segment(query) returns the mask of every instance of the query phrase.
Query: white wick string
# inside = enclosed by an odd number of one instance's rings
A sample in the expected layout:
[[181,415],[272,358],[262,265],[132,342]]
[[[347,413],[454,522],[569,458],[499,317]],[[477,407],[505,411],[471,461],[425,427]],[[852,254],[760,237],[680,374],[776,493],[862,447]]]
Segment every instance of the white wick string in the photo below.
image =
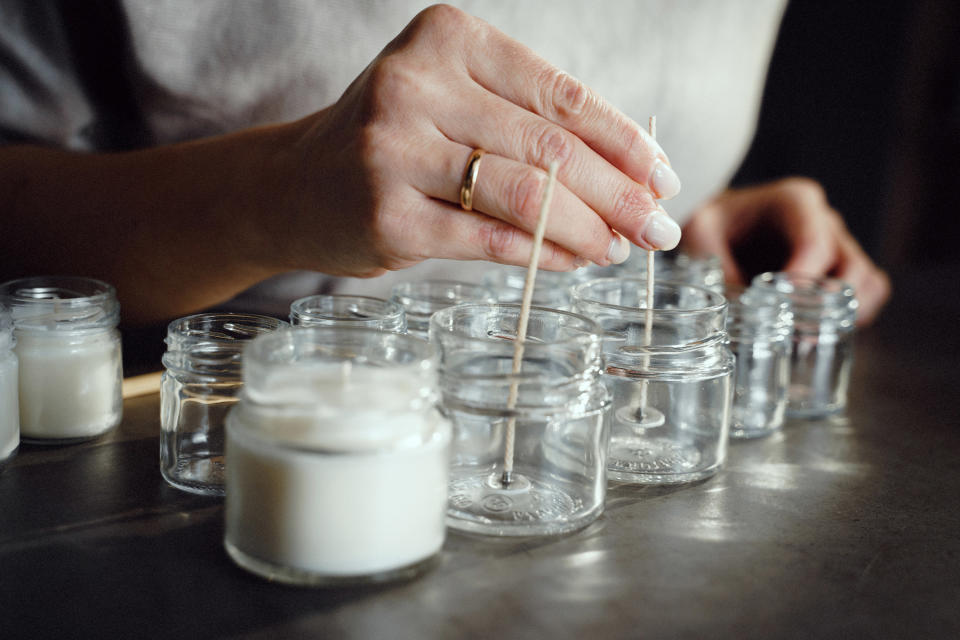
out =
[[[646,278],[646,293],[644,321],[644,346],[652,345],[652,332],[654,296],[655,254],[653,250],[648,250],[647,254],[646,267],[647,271]],[[648,387],[647,380],[643,379],[640,385],[640,399],[641,419],[646,412],[648,397]],[[650,116],[648,126],[649,132],[652,138],[656,140],[656,116]],[[649,367],[650,361],[650,353],[645,353],[642,361],[645,372]]]
[[[558,169],[558,161],[552,161],[549,166],[548,179],[541,202],[524,287],[512,362],[512,376],[506,410],[511,411],[515,410],[519,389],[519,382],[518,378],[521,368],[523,356],[536,275],[548,217],[549,208]],[[505,438],[504,468],[501,482],[505,487],[512,482],[515,440],[516,416],[511,416],[508,420]]]

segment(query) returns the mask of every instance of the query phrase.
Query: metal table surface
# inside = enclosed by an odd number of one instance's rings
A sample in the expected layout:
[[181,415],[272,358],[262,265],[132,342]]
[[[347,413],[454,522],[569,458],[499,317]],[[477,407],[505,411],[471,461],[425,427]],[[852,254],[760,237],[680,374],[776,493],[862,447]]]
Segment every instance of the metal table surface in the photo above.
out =
[[956,269],[900,279],[898,296],[879,325],[858,335],[850,406],[846,417],[820,422],[790,422],[779,435],[732,445],[726,468],[713,479],[694,485],[670,488],[610,487],[605,515],[584,531],[561,538],[492,541],[450,534],[437,567],[415,581],[377,587],[310,590],[271,584],[234,567],[222,549],[222,501],[182,493],[165,485],[158,472],[158,396],[127,400],[122,427],[102,440],[74,446],[47,448],[25,446],[0,475],[0,637],[226,637],[249,638],[302,637],[414,638],[669,637],[807,638],[812,637],[960,637],[960,420],[952,385],[960,358],[957,337]]

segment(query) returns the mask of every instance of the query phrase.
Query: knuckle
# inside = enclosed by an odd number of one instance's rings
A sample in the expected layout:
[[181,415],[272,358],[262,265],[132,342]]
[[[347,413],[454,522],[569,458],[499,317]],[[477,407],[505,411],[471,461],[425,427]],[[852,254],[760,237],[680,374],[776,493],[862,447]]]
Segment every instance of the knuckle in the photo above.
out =
[[532,161],[537,167],[548,167],[552,161],[557,161],[560,167],[566,165],[573,152],[573,144],[568,134],[560,127],[549,125],[544,127],[536,134],[536,138],[532,146],[534,151]]
[[630,185],[627,185],[621,192],[614,204],[612,212],[613,220],[625,222],[637,219],[643,213],[651,210],[656,207],[654,200],[649,192],[641,188]]
[[520,241],[522,232],[517,228],[502,222],[496,221],[480,227],[480,246],[487,259],[494,261],[503,261],[509,258]]
[[540,195],[543,188],[543,173],[535,168],[520,172],[509,184],[506,199],[507,206],[521,226],[535,226],[538,214]]
[[371,67],[369,73],[369,92],[370,106],[375,109],[377,114],[383,113],[383,108],[395,108],[397,103],[420,90],[420,83],[418,79],[419,72],[402,54],[390,54],[378,59]]
[[438,25],[444,28],[453,28],[466,25],[470,20],[470,16],[463,11],[448,4],[435,4],[426,8],[418,14],[415,20],[424,25]]
[[590,92],[584,84],[566,72],[551,68],[545,72],[545,77],[540,84],[544,88],[545,94],[542,100],[544,106],[548,111],[562,119],[577,116],[583,112],[590,99]]
[[819,206],[825,205],[827,201],[826,193],[820,183],[815,180],[805,177],[790,177],[782,180],[781,185],[785,192],[791,197],[798,201],[808,205]]

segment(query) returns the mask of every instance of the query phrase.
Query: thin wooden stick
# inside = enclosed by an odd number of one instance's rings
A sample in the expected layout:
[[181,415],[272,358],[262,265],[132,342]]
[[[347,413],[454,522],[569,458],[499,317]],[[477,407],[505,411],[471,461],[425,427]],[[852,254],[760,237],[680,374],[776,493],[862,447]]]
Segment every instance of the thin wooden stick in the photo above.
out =
[[[558,169],[558,161],[552,161],[549,167],[548,179],[541,202],[523,293],[512,362],[512,377],[507,404],[507,408],[510,412],[515,409],[519,390],[518,376],[521,370],[536,275],[549,212],[549,208]],[[505,442],[504,467],[501,482],[505,487],[512,483],[515,440],[516,416],[511,416],[508,420]]]
[[[650,249],[647,253],[646,267],[647,271],[646,278],[646,288],[644,340],[644,346],[649,346],[652,342],[652,331],[654,298],[655,256],[654,251]],[[642,380],[640,390],[640,397],[641,419],[647,410],[648,392],[647,380]],[[650,116],[648,126],[649,132],[652,138],[656,139],[656,116]],[[643,359],[643,366],[645,370],[649,368],[650,357],[648,352]]]
[[156,372],[125,378],[122,382],[122,397],[125,399],[157,393],[160,391],[162,372]]

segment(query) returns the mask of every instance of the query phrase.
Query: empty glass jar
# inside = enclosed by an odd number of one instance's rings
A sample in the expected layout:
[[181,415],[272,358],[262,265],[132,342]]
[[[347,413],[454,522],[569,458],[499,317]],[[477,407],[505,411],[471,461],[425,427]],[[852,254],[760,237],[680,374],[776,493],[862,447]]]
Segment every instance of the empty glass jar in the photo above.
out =
[[365,296],[337,294],[333,295],[314,295],[296,300],[291,304],[290,321],[293,326],[344,326],[363,327],[399,333],[406,333],[406,318],[403,306],[396,302]]
[[404,307],[407,319],[407,329],[409,334],[423,338],[428,338],[430,316],[437,311],[457,304],[480,303],[491,303],[496,301],[494,294],[485,287],[456,281],[440,280],[426,280],[417,282],[401,283],[393,288],[391,299]]
[[728,305],[726,326],[731,349],[736,359],[736,364],[730,435],[734,438],[751,438],[767,435],[782,427],[784,421],[790,373],[791,336],[793,321],[789,303],[779,295],[728,285],[726,291]]
[[19,445],[18,365],[18,360],[13,351],[14,341],[12,322],[8,311],[0,304],[0,466],[11,458],[17,450]]
[[566,312],[532,308],[519,373],[512,373],[520,306],[515,304],[461,305],[438,311],[431,320],[431,341],[440,351],[441,407],[455,426],[447,521],[451,528],[493,536],[554,535],[583,528],[602,513],[606,485],[605,470],[609,398],[600,380],[600,330],[592,320]]
[[272,580],[305,585],[379,581],[412,576],[425,569],[440,550],[445,538],[444,517],[449,466],[450,427],[436,409],[436,359],[427,341],[406,335],[361,328],[324,327],[294,328],[256,339],[245,352],[243,396],[227,420],[226,550],[239,566]]
[[224,426],[227,412],[237,401],[243,386],[241,371],[243,347],[253,338],[286,326],[285,322],[268,316],[234,313],[206,313],[181,318],[170,323],[166,339],[167,350],[161,359],[166,369],[162,377],[161,397],[160,469],[163,477],[172,486],[189,492],[208,495],[224,495]]
[[[715,474],[725,460],[729,430],[734,360],[726,344],[725,319],[726,302],[720,294],[701,287],[667,282],[655,282],[653,311],[645,310],[646,280],[638,278],[603,278],[584,283],[573,288],[573,311],[596,320],[603,329],[604,381],[614,401],[607,475],[617,481],[646,484],[674,484],[698,480]],[[645,329],[651,327],[649,342]]]
[[120,334],[118,330],[119,310],[115,289],[111,285],[94,279],[79,277],[33,277],[0,284],[0,301],[11,309],[16,343],[14,349],[19,362],[19,398],[21,440],[43,444],[69,443],[98,437],[117,426],[122,418],[122,367]]
[[853,355],[853,335],[858,304],[852,288],[841,280],[825,277],[816,277],[793,273],[779,272],[761,274],[754,279],[752,286],[757,290],[781,295],[790,301],[794,323],[792,338],[793,343],[787,413],[791,417],[817,419],[845,410]]
[[[531,305],[560,310],[570,310],[570,287],[585,280],[586,274],[585,270],[570,272],[557,272],[537,270]],[[492,292],[500,303],[521,303],[527,272],[527,268],[507,266],[498,266],[484,274],[484,286]]]

